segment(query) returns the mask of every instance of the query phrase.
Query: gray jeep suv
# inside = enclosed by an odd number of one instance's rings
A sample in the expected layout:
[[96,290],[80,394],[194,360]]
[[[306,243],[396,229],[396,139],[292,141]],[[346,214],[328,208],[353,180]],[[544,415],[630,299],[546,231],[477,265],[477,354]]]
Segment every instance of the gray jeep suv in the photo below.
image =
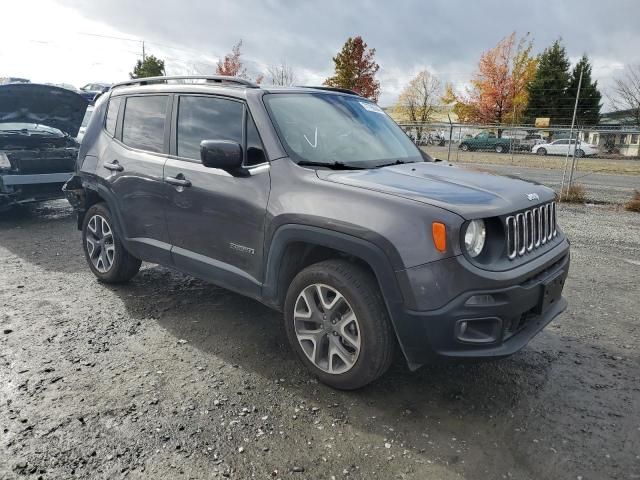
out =
[[517,352],[568,305],[561,294],[569,266],[569,243],[556,223],[555,192],[537,184],[454,167],[424,155],[377,105],[349,91],[320,88],[264,88],[234,77],[161,77],[118,83],[98,101],[79,152],[75,175],[65,186],[65,194],[78,213],[83,248],[89,268],[103,283],[124,282],[134,277],[143,260],[168,266],[240,293],[284,312],[285,331],[300,360],[323,382],[341,389],[359,388],[385,373],[398,346],[412,369],[436,360],[500,358]]

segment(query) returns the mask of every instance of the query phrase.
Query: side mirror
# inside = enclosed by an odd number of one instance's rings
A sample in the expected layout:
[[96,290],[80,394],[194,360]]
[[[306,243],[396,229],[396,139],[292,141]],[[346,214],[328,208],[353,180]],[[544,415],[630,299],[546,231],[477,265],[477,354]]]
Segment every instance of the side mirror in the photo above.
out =
[[243,159],[242,148],[240,144],[236,142],[224,140],[203,140],[200,144],[200,148],[201,160],[204,166],[208,167],[221,169],[227,171],[231,171],[239,169],[242,165]]

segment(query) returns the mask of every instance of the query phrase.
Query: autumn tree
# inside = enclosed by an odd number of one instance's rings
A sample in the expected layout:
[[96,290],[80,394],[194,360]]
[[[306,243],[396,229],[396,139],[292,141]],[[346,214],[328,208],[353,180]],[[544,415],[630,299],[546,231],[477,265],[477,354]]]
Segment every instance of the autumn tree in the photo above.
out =
[[495,47],[482,54],[478,65],[478,69],[465,95],[457,95],[451,84],[447,85],[443,99],[447,103],[454,103],[454,111],[462,121],[501,124],[521,121],[523,113],[528,102],[528,94],[527,87],[536,71],[537,61],[531,54],[532,44],[528,34],[517,41],[515,32],[501,40]]
[[423,124],[431,120],[437,109],[441,95],[441,84],[437,77],[425,70],[418,73],[401,92],[398,101],[394,107],[394,111],[397,116],[413,123],[417,123],[416,129],[417,139],[422,138]]
[[[575,99],[580,81],[580,75],[582,71],[582,79],[576,115],[577,123],[583,125],[597,125],[600,118],[601,102],[602,96],[598,88],[598,82],[592,79],[592,68],[587,56],[583,55],[581,59],[573,68],[566,91],[567,103],[575,103]],[[572,115],[572,111],[570,109],[566,111],[566,120],[569,124]]]
[[283,60],[280,64],[268,67],[268,72],[272,85],[283,86],[291,86],[295,84],[297,80],[294,72],[291,66],[287,65]]
[[233,46],[231,52],[218,61],[216,71],[216,75],[235,76],[242,78],[246,78],[247,76],[246,71],[241,60],[241,54],[242,40],[239,40],[238,43]]
[[640,126],[640,64],[635,65],[628,65],[622,75],[614,80],[613,94],[611,100],[613,106],[616,111],[629,111],[636,126]]
[[352,90],[364,97],[377,101],[380,94],[380,85],[375,76],[379,69],[379,65],[374,60],[376,50],[372,48],[369,49],[367,44],[363,40],[361,36],[357,36],[354,38],[349,37],[338,54],[333,59],[335,66],[335,74],[323,83],[328,86],[343,88]]
[[148,55],[143,59],[138,59],[132,73],[131,71],[129,74],[131,79],[145,78],[150,77],[165,76],[165,62],[153,55]]
[[572,105],[571,101],[567,101],[566,91],[569,85],[570,75],[569,71],[570,63],[565,49],[560,40],[556,40],[553,44],[545,49],[538,59],[538,68],[528,88],[529,98],[529,104],[526,110],[525,114],[529,122],[534,122],[537,117],[550,118],[552,123],[558,125],[570,123],[570,117]]

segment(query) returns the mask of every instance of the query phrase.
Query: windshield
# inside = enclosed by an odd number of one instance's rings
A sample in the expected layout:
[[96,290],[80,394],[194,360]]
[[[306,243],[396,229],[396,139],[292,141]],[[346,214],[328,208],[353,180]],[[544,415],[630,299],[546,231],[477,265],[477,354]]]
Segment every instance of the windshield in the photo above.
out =
[[361,97],[318,93],[304,93],[302,94],[275,94],[265,95],[265,101],[280,138],[287,152],[294,161],[331,166],[337,163],[360,168],[367,168],[396,163],[419,162],[423,161],[421,153],[401,129],[375,104]]

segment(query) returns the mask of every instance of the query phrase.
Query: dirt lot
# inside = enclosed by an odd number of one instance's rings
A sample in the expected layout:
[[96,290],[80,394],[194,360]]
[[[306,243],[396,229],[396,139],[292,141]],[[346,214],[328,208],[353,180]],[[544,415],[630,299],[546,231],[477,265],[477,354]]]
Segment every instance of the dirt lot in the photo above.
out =
[[570,308],[521,352],[504,361],[476,365],[430,366],[411,374],[399,362],[383,379],[361,391],[346,393],[329,389],[309,378],[288,348],[279,315],[257,303],[158,266],[147,265],[130,284],[114,288],[97,283],[85,265],[72,212],[63,201],[0,216],[0,479],[130,478],[457,479],[640,479],[640,216],[608,206],[559,208],[560,221],[573,243],[573,264],[566,290]]

